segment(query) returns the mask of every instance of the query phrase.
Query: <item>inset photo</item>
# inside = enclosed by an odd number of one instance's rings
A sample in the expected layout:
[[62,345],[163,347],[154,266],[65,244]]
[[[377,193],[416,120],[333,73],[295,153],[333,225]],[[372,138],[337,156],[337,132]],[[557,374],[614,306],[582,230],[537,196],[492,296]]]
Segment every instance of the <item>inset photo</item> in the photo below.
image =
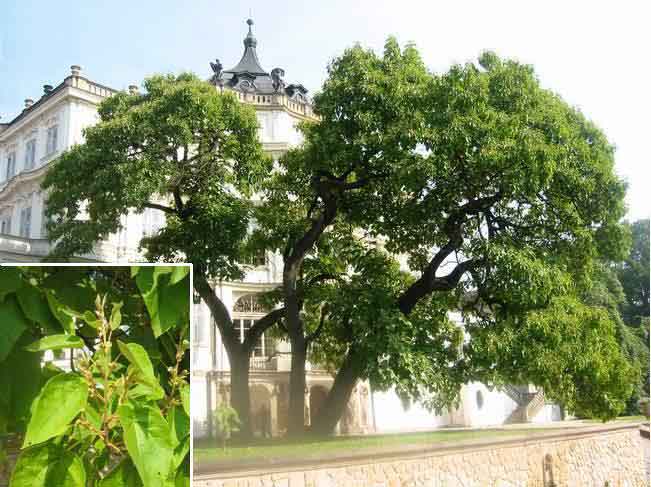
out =
[[23,487],[65,486],[70,487],[154,486],[169,487],[189,485],[190,443],[189,331],[192,265],[158,265],[120,266],[96,265],[39,265],[0,267],[0,486]]

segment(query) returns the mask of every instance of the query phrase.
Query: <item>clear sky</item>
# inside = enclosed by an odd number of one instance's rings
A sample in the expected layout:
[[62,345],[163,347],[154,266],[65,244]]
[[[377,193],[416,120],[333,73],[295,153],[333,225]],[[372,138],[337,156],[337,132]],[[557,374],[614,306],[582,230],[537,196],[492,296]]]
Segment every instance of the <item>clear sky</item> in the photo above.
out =
[[55,0],[0,0],[0,115],[5,123],[21,111],[24,98],[40,98],[43,84],[57,85],[69,72],[69,65],[80,64],[86,77],[121,90],[153,73],[190,70],[207,77],[211,74],[209,62],[218,57],[226,69],[236,64],[241,54],[246,19],[252,12],[260,59],[264,68],[284,67],[287,81],[303,83],[311,92],[319,89],[329,60],[355,42],[380,50],[388,34],[396,35],[400,42],[414,41],[430,69],[441,72],[453,63],[471,61],[484,49],[493,49],[500,55],[533,64],[544,86],[557,92],[601,127],[616,146],[617,171],[629,182],[629,219],[649,217],[651,158],[649,149],[651,104],[650,91],[651,36],[649,26],[651,10],[649,1],[548,0],[544,1],[470,1],[350,0],[307,1],[141,0]]

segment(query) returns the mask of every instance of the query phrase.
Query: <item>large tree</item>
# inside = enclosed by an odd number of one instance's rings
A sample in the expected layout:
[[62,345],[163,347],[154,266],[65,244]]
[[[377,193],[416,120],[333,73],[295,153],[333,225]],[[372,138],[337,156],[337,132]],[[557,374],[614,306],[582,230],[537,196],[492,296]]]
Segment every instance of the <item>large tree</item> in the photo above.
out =
[[98,109],[99,122],[84,131],[85,142],[64,153],[48,171],[42,187],[48,193],[47,207],[49,239],[55,243],[53,258],[71,258],[92,251],[94,244],[120,229],[122,217],[130,212],[140,212],[149,209],[165,212],[165,224],[157,233],[140,241],[150,260],[185,261],[194,263],[194,288],[209,308],[219,331],[230,362],[232,402],[240,417],[242,435],[250,433],[249,411],[250,401],[248,385],[249,359],[256,342],[267,327],[275,323],[282,312],[273,311],[247,331],[243,343],[234,327],[228,309],[215,292],[213,283],[221,279],[236,280],[243,276],[246,253],[244,243],[250,223],[252,204],[249,197],[272,165],[257,138],[258,123],[253,109],[240,103],[233,94],[219,92],[213,86],[191,74],[155,76],[144,81],[144,93],[119,93],[104,101]]
[[[303,125],[305,144],[280,160],[281,169],[270,182],[258,214],[260,244],[280,250],[285,260],[282,297],[286,310],[286,330],[292,345],[290,429],[301,430],[306,350],[313,340],[335,340],[332,355],[337,370],[334,385],[312,426],[316,432],[331,432],[339,419],[353,387],[360,378],[370,378],[384,386],[392,382],[416,396],[423,388],[451,403],[463,379],[478,378],[495,382],[535,382],[572,410],[609,418],[620,411],[633,375],[619,352],[609,316],[578,301],[595,258],[622,258],[626,240],[622,225],[624,185],[614,174],[613,148],[598,128],[558,96],[541,87],[531,67],[486,52],[477,64],[457,65],[441,76],[428,73],[413,45],[403,50],[390,38],[381,57],[358,46],[348,50],[331,64],[323,90],[315,98],[315,110],[321,121]],[[401,277],[392,258],[374,253],[353,258],[344,278],[321,272],[310,275],[305,263],[323,256],[320,245],[338,226],[351,227],[353,235],[375,240],[388,254],[402,256],[411,277]],[[449,349],[454,337],[445,311],[456,308],[464,311],[466,339],[461,360]],[[308,304],[308,287],[325,280],[343,292]],[[515,350],[527,360],[513,361]],[[322,334],[333,324],[333,336]]]

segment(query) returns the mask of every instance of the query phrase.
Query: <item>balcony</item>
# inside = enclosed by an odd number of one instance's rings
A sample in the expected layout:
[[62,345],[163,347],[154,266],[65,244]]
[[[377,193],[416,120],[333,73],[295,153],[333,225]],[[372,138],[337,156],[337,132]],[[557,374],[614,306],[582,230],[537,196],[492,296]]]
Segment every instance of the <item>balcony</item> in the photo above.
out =
[[262,371],[266,370],[270,371],[273,370],[277,370],[277,362],[275,357],[267,357],[264,356],[260,357],[250,357],[250,370],[255,371]]
[[50,242],[46,239],[33,239],[21,237],[13,235],[4,234],[0,234],[0,261],[11,262],[40,261],[49,253],[50,247]]

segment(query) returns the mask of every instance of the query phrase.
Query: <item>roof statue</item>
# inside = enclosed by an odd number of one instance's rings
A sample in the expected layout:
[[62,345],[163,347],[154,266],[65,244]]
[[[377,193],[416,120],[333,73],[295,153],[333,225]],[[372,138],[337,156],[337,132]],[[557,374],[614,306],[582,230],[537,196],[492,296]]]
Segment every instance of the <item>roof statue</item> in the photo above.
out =
[[211,69],[213,70],[213,75],[210,80],[212,84],[216,85],[221,84],[222,72],[223,67],[219,59],[216,59],[214,63],[210,62]]
[[280,90],[284,88],[285,84],[283,78],[285,74],[284,70],[281,68],[275,68],[271,71],[272,85],[275,92],[279,92]]

